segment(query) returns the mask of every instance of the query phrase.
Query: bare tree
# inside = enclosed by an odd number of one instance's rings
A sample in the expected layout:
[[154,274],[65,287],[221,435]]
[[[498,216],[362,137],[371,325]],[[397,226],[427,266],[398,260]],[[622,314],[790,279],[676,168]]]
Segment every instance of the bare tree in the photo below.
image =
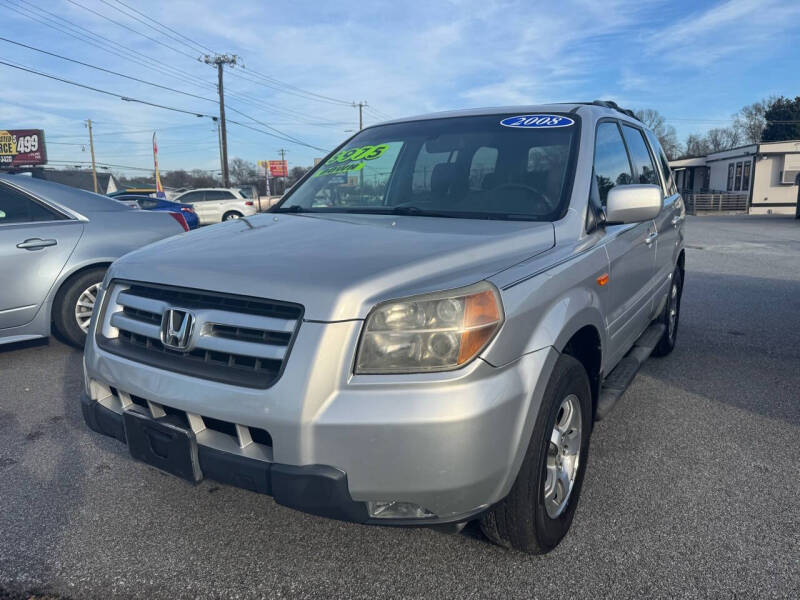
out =
[[648,108],[635,111],[636,117],[646,125],[656,136],[669,159],[676,158],[680,153],[680,146],[675,128],[671,125],[667,125],[665,119],[657,110]]
[[255,164],[238,157],[236,157],[231,161],[229,169],[231,181],[238,185],[253,184],[258,180],[258,176],[256,166]]
[[705,136],[698,134],[691,134],[686,138],[685,149],[683,156],[685,158],[703,156],[711,152],[709,143]]
[[761,141],[764,130],[767,124],[765,113],[777,100],[777,96],[772,96],[743,107],[739,112],[734,115],[734,120],[733,127],[738,131],[741,138],[744,143],[757,143]]
[[706,134],[705,139],[707,142],[709,153],[718,152],[731,149],[741,144],[741,138],[740,133],[735,127],[723,127],[721,128],[712,128]]

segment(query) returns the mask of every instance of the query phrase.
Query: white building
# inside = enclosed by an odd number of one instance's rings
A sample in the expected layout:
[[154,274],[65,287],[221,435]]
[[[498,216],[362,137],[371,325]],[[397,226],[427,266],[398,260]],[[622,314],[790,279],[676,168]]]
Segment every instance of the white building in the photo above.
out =
[[700,157],[670,161],[678,188],[684,193],[694,194],[713,193],[723,193],[746,196],[749,214],[764,214],[768,213],[795,214],[798,200],[798,179],[800,175],[800,139],[780,142],[766,142],[744,146]]

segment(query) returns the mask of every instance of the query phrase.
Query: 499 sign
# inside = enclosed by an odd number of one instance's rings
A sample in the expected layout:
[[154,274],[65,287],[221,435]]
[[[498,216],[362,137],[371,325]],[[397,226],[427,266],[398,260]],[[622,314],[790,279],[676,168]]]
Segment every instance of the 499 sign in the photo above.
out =
[[0,130],[0,168],[4,168],[41,165],[47,163],[44,135],[43,130]]

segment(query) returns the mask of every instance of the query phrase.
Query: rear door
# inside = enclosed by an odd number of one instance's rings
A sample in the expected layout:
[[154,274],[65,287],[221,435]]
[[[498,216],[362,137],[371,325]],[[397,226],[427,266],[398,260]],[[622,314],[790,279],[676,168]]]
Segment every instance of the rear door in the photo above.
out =
[[[651,284],[655,269],[655,223],[651,220],[638,223],[606,226],[606,246],[610,263],[610,309],[606,319],[610,343],[609,354],[610,364],[615,364],[626,352],[650,321],[652,306]],[[634,183],[635,172],[618,123],[614,120],[604,120],[597,125],[594,168],[600,203],[605,207],[608,191],[617,185],[625,185]]]
[[227,190],[215,190],[207,192],[207,197],[212,194],[216,211],[215,216],[215,222],[220,222],[226,213],[233,211],[241,215],[243,209],[242,205],[244,201],[238,198],[231,192]]
[[176,200],[179,202],[192,204],[199,220],[200,224],[207,224],[215,222],[213,219],[215,210],[214,208],[207,205],[205,198],[206,192],[202,190],[198,190],[188,192],[181,196]]
[[662,282],[662,290],[665,295],[668,287],[665,282],[674,269],[682,239],[683,233],[682,223],[685,217],[685,208],[681,197],[678,192],[672,177],[667,158],[659,142],[652,132],[647,131],[646,136],[650,144],[654,159],[660,175],[661,183],[664,194],[664,203],[662,211],[656,219],[656,224],[659,235],[657,241],[656,261],[658,272]]
[[0,337],[4,329],[25,325],[32,320],[45,300],[55,280],[65,265],[83,232],[83,223],[8,185],[0,183],[0,283]]

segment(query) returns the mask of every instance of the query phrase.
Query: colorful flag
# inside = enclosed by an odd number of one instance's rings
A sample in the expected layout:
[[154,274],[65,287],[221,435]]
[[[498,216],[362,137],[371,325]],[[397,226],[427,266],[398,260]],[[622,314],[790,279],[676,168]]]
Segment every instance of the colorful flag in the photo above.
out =
[[155,172],[156,192],[156,196],[164,199],[166,198],[165,194],[160,178],[158,164],[158,150],[156,138],[156,131],[153,134],[153,151]]

